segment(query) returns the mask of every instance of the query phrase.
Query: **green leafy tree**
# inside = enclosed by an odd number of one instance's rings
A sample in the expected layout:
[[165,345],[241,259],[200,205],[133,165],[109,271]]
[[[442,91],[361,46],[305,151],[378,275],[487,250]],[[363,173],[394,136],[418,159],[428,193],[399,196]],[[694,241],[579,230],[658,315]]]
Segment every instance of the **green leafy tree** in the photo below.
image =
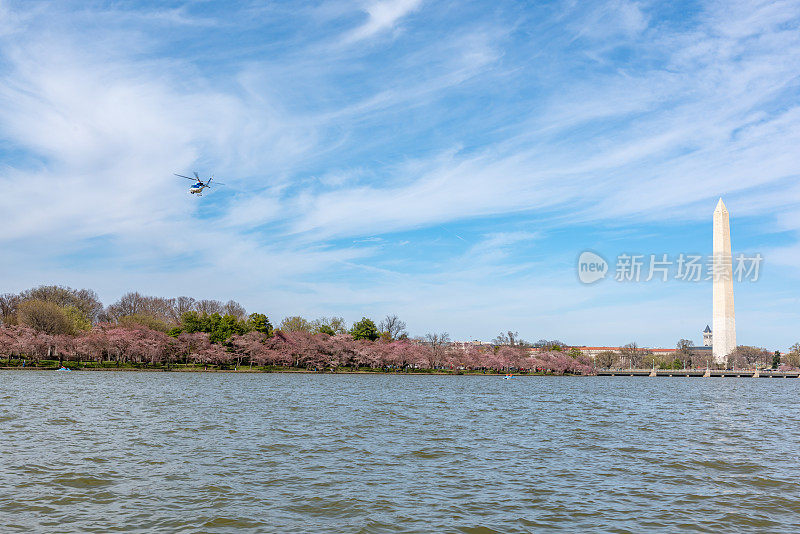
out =
[[206,316],[203,321],[203,331],[210,333],[218,329],[221,321],[222,321],[222,316],[219,312],[215,312]]
[[279,327],[280,330],[284,332],[304,332],[311,333],[314,329],[314,328],[311,322],[301,316],[293,316],[284,318]]
[[230,337],[234,335],[242,335],[247,332],[247,324],[243,321],[239,321],[234,315],[227,315],[221,316],[217,312],[209,316],[209,340],[213,343],[226,343]]
[[331,336],[339,334],[343,334],[347,333],[347,328],[346,323],[342,317],[322,317],[316,320],[312,323],[313,333],[323,333]]
[[351,336],[354,340],[365,339],[373,341],[377,339],[380,335],[378,328],[372,320],[362,316],[362,319],[354,324],[350,331]]
[[184,312],[181,316],[181,330],[188,333],[195,333],[204,331],[203,317],[196,311],[190,311],[188,312]]
[[781,364],[781,355],[779,351],[775,351],[773,355],[772,363],[772,367],[774,368],[778,368]]
[[170,337],[176,338],[183,332],[183,328],[181,326],[177,326],[170,329],[167,333]]
[[119,325],[128,327],[143,326],[155,331],[166,332],[168,329],[167,323],[151,315],[145,314],[134,314],[121,317],[117,321]]
[[19,323],[26,326],[33,328],[38,331],[53,335],[58,334],[75,334],[75,328],[73,323],[70,318],[62,307],[52,302],[34,299],[24,301],[19,304],[17,312]]
[[318,333],[325,334],[329,336],[333,336],[337,334],[336,333],[333,328],[327,325],[323,324],[316,326],[315,330],[317,334]]
[[92,327],[91,319],[88,319],[80,309],[74,306],[69,306],[64,308],[64,312],[72,323],[74,331],[89,331]]
[[269,336],[273,336],[273,328],[267,316],[261,313],[251,313],[248,319],[248,327],[253,330]]
[[226,338],[225,333],[227,325],[223,325],[223,318],[220,313],[214,312],[206,318],[207,322],[205,327],[208,334],[209,332],[209,340],[214,343],[224,342]]
[[215,328],[209,333],[209,341],[212,343],[224,343],[227,338],[226,331],[223,327],[222,329],[218,323]]
[[[209,315],[203,315],[193,311],[183,313],[181,317],[181,325],[180,330],[176,329],[170,330],[169,334],[174,336],[179,335],[181,331],[189,333],[204,332],[209,334],[209,340],[213,343],[225,343],[233,335],[242,335],[252,329],[249,321],[243,321],[232,315],[226,315],[222,316],[216,312]],[[262,327],[268,326],[271,332],[271,326],[264,315],[265,322]]]
[[93,290],[85,289],[76,290],[70,287],[53,285],[49,286],[42,285],[22,292],[19,296],[20,300],[36,300],[48,302],[55,304],[62,308],[74,307],[79,310],[86,320],[92,322],[96,320],[103,307],[99,300],[97,295]]

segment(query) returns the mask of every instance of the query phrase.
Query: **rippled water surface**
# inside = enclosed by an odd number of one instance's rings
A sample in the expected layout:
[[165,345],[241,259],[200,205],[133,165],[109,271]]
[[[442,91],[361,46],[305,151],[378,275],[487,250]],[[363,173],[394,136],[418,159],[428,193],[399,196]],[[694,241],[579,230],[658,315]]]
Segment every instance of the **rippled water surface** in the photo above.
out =
[[800,380],[613,377],[530,377],[432,376],[5,371],[0,373],[0,531],[5,532],[527,532],[551,530],[620,532],[685,531],[800,532],[800,431],[797,399]]

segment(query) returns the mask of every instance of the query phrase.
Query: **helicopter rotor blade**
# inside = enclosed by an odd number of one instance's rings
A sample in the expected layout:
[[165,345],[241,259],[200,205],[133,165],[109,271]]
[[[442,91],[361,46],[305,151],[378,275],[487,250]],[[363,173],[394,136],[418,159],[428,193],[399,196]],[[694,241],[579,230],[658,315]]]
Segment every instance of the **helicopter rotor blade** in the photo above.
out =
[[201,181],[197,172],[195,171],[193,171],[193,172],[195,176],[198,181]]
[[190,178],[190,177],[173,173],[176,176],[181,177],[194,181],[194,178]]

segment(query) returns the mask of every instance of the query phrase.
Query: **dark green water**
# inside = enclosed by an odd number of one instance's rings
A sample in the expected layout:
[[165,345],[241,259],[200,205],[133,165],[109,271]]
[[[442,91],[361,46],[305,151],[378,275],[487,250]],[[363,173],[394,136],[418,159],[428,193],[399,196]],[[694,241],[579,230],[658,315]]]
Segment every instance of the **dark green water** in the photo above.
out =
[[7,372],[0,373],[0,532],[467,532],[471,533],[563,531],[632,532],[800,532],[800,417],[797,404],[800,379],[617,378],[416,376],[147,373],[129,372]]

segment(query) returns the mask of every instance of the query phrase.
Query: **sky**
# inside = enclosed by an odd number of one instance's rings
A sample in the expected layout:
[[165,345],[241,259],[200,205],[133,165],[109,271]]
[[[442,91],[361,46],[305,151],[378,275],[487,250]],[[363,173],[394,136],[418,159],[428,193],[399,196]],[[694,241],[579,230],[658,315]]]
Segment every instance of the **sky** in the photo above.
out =
[[[447,331],[454,340],[490,339],[509,329],[529,340],[558,339],[570,344],[672,347],[683,337],[701,344],[701,330],[711,322],[711,281],[614,280],[620,255],[709,255],[713,212],[721,196],[730,212],[733,253],[762,257],[758,279],[734,283],[738,343],[784,350],[800,338],[800,2],[752,2],[515,1],[337,0],[310,2],[132,2],[0,0],[0,293],[51,283],[95,289],[107,305],[132,289],[148,295],[232,299],[279,322],[285,316],[342,316],[348,321],[397,313],[413,335]],[[578,280],[577,258],[588,249],[609,262],[609,276],[590,285]],[[225,183],[200,199],[187,193],[188,181],[174,176],[195,171]]]

